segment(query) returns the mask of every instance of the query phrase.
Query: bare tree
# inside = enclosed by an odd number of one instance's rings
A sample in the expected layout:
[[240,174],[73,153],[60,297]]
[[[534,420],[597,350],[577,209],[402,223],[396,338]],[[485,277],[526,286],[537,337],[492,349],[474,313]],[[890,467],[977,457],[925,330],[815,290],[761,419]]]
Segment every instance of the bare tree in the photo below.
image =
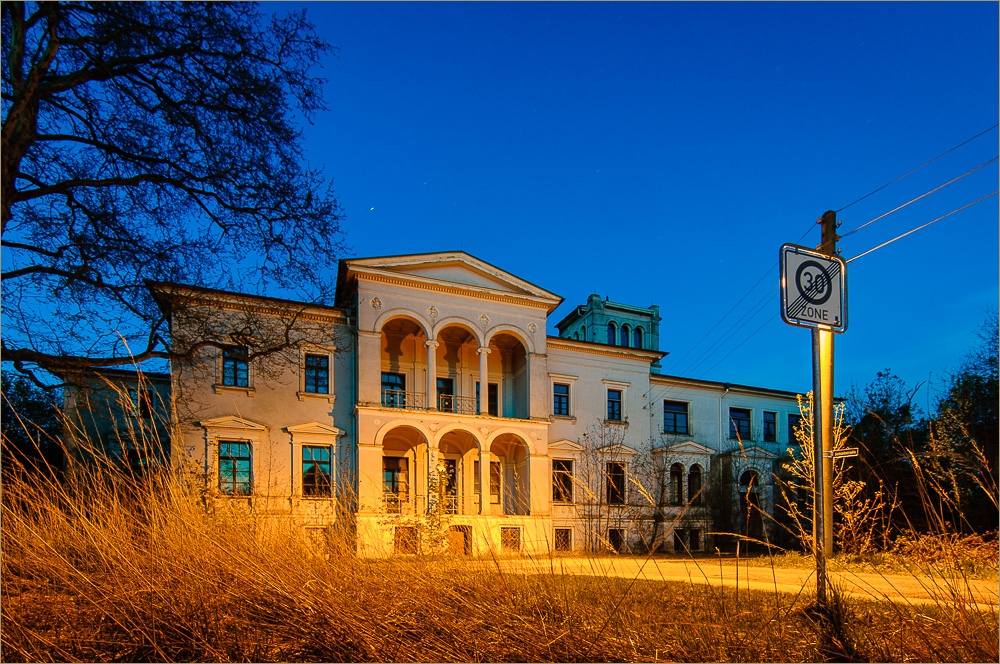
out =
[[3,260],[2,287],[5,311],[2,357],[29,374],[37,367],[62,371],[166,357],[172,353],[164,318],[144,283],[148,280],[271,293],[311,302],[329,301],[335,284],[334,268],[343,248],[339,209],[328,180],[304,164],[298,121],[323,108],[320,79],[311,72],[320,57],[332,50],[300,11],[266,18],[254,3],[4,2],[2,6],[2,176],[0,182]]

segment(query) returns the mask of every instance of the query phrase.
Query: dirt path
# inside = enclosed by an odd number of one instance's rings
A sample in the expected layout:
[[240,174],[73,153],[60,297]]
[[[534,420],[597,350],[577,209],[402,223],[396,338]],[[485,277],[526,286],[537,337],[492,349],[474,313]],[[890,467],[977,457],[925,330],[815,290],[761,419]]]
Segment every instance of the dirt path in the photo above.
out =
[[[500,562],[508,571],[531,574],[544,573],[615,576],[648,580],[675,581],[795,594],[812,595],[815,591],[815,570],[805,569],[737,565],[734,561],[686,560],[650,559],[623,557],[562,557],[549,560],[505,560]],[[903,602],[915,604],[973,604],[984,610],[998,610],[998,582],[994,581],[874,573],[832,572],[830,576],[833,584],[846,596],[866,600]]]

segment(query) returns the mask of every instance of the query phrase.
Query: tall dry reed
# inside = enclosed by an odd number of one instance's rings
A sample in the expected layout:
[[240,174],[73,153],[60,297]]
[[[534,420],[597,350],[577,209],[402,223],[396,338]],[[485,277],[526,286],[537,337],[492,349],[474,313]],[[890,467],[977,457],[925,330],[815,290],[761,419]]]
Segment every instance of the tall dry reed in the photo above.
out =
[[137,476],[93,451],[58,476],[10,470],[2,485],[2,621],[0,655],[4,661],[809,661],[848,659],[916,661],[997,661],[997,612],[943,600],[936,606],[915,607],[886,601],[844,603],[833,614],[812,611],[808,588],[797,595],[600,576],[510,574],[491,561],[425,557],[367,560],[354,557],[341,532],[332,530],[327,541],[316,543],[290,520],[254,514],[243,500],[208,505],[202,495],[203,478],[166,469]]

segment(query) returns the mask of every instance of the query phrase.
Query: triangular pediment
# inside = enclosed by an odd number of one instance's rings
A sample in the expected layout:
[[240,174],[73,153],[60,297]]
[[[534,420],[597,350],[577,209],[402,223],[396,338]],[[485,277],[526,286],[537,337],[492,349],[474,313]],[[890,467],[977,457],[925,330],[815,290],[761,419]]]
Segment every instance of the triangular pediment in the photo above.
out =
[[311,422],[303,424],[286,427],[286,431],[291,434],[310,435],[340,436],[343,432],[338,428],[328,424],[317,422]]
[[554,452],[570,453],[577,454],[582,453],[585,449],[583,445],[567,439],[554,441],[549,443],[548,448],[550,455]]
[[542,300],[554,307],[561,303],[562,298],[514,275],[464,252],[458,251],[411,255],[355,259],[344,261],[346,270],[357,275],[366,274],[380,274],[384,277],[393,277],[419,284],[456,287],[461,289]]
[[709,456],[714,455],[714,450],[691,440],[679,442],[668,446],[656,448],[653,453],[663,453],[671,455],[686,455]]
[[245,431],[266,431],[267,427],[261,424],[236,416],[223,416],[201,421],[199,425],[205,428],[212,429],[225,429]]
[[629,446],[622,444],[614,444],[602,447],[597,450],[600,454],[609,457],[615,457],[619,458],[624,457],[633,457],[637,455],[637,450]]
[[762,460],[771,461],[778,458],[778,454],[758,445],[751,445],[738,448],[727,453],[730,457],[745,457],[750,460]]

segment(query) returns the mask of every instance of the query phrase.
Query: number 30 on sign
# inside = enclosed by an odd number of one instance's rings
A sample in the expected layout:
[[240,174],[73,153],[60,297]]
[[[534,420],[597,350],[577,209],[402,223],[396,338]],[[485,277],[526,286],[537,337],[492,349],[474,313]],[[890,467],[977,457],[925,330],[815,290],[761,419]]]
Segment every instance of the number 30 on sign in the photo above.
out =
[[781,306],[781,317],[791,325],[816,328],[823,327],[839,333],[846,329],[846,263],[839,257],[826,255],[807,248],[785,243],[780,250]]

